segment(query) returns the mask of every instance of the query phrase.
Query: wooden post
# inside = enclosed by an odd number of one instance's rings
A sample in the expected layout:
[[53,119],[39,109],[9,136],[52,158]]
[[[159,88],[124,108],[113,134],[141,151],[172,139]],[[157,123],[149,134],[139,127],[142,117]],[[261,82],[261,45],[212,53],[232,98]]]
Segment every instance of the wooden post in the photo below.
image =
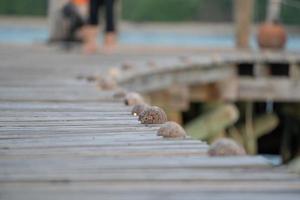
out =
[[268,22],[272,22],[278,20],[280,16],[281,6],[281,4],[282,0],[269,0],[268,2],[267,19]]
[[254,66],[254,72],[255,78],[263,78],[268,76],[269,74],[268,70],[268,66],[262,63],[258,62],[259,63],[255,63]]
[[49,0],[48,3],[48,18],[49,36],[49,41],[54,41],[58,39],[60,39],[61,35],[63,35],[63,32],[61,24],[62,22],[61,18],[61,14],[59,13],[60,9],[70,0]]
[[291,80],[297,82],[300,80],[300,65],[296,63],[295,64],[294,62],[290,64],[290,66],[289,75]]
[[235,13],[236,33],[236,47],[239,48],[249,48],[249,40],[251,29],[251,25],[253,9],[254,1],[252,0],[235,0]]
[[257,148],[256,137],[254,132],[253,121],[253,102],[246,102],[246,115],[245,120],[246,118],[245,127],[246,129],[244,137],[245,139],[245,143],[246,149],[248,153],[253,155],[257,153]]

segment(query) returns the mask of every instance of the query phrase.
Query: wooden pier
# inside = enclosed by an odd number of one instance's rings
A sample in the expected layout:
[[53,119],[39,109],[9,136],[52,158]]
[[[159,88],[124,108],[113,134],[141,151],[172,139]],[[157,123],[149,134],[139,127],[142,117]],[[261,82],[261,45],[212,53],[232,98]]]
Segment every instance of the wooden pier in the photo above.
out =
[[[179,57],[158,61],[152,66],[146,65],[138,70],[130,71],[119,79],[120,84],[126,88],[136,90],[145,94],[149,94],[157,92],[166,92],[172,89],[173,85],[187,87],[189,95],[193,97],[195,93],[210,93],[205,91],[203,86],[211,84],[215,84],[215,99],[219,98],[224,100],[239,101],[247,100],[258,101],[267,100],[291,102],[295,102],[300,100],[300,55],[296,52],[273,52],[227,52]],[[204,97],[191,100],[205,101],[207,95],[203,94]],[[199,90],[196,92],[197,86]]]
[[77,74],[91,74],[102,73],[105,66],[109,67],[120,64],[125,57],[138,60],[158,58],[158,55],[127,55],[86,57],[75,54],[61,54],[51,50],[35,48],[9,48],[0,48],[0,61],[0,199],[73,199],[166,199],[246,199],[273,199],[298,199],[300,194],[300,179],[298,175],[289,173],[285,166],[275,167],[265,158],[258,156],[232,157],[208,157],[206,154],[208,147],[206,143],[190,139],[178,140],[163,139],[155,135],[159,125],[146,126],[139,123],[136,117],[130,114],[131,108],[124,105],[122,101],[112,98],[113,91],[100,91],[92,84],[85,81],[76,79]]

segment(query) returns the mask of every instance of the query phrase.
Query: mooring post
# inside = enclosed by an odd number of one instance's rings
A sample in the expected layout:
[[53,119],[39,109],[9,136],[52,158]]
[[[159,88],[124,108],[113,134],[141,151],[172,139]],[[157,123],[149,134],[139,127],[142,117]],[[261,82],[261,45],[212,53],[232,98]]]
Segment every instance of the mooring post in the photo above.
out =
[[48,3],[48,18],[49,36],[49,41],[52,41],[58,39],[63,33],[62,27],[60,25],[61,21],[60,18],[61,14],[59,12],[61,9],[69,0],[49,0]]
[[247,102],[246,103],[246,114],[245,118],[246,120],[245,125],[246,129],[245,134],[245,141],[246,149],[248,153],[253,155],[257,153],[257,142],[256,137],[254,132],[253,121],[253,102],[249,101]]
[[268,1],[267,16],[267,20],[268,22],[272,22],[278,20],[280,16],[281,6],[282,0],[270,0]]
[[251,31],[251,27],[252,17],[254,2],[253,0],[235,0],[235,20],[236,26],[236,47],[239,48],[249,48],[249,39]]

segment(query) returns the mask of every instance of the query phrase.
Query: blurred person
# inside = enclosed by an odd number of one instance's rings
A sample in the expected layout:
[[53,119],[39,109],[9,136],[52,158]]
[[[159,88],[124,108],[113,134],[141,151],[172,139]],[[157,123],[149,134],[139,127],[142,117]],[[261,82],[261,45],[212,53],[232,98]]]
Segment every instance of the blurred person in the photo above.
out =
[[98,24],[99,26],[99,16],[101,11],[105,9],[105,23],[104,46],[104,50],[107,52],[111,52],[115,49],[117,41],[117,37],[115,27],[114,14],[114,10],[115,0],[90,0],[89,5],[89,11],[87,23],[83,30],[83,41],[84,39],[83,49],[85,53],[94,53],[97,51],[98,47],[97,41],[98,37],[99,29]]
[[80,0],[81,4],[79,4],[79,0],[50,0],[49,3],[49,8],[48,12],[49,18],[49,26],[50,24],[49,30],[50,32],[49,43],[57,42],[61,42],[64,44],[70,45],[75,42],[81,42],[82,39],[79,33],[82,27],[85,25],[86,21],[85,16],[82,11],[83,0]]
[[74,42],[81,41],[80,36],[78,36],[77,32],[84,26],[85,22],[82,14],[80,13],[79,6],[77,6],[76,2],[73,0],[74,1],[69,1],[62,9],[62,15],[64,19],[65,23],[63,24],[65,25],[64,29],[66,29],[66,30],[62,39],[65,42]]

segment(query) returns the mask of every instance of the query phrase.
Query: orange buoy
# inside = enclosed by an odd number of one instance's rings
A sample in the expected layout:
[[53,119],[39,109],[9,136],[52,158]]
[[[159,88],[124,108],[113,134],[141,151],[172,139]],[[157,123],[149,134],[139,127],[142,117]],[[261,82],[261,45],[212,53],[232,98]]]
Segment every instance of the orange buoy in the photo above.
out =
[[266,22],[259,27],[257,38],[259,46],[262,49],[272,49],[276,50],[283,49],[285,46],[287,38],[287,35],[285,30],[283,26],[280,24],[276,22]]

